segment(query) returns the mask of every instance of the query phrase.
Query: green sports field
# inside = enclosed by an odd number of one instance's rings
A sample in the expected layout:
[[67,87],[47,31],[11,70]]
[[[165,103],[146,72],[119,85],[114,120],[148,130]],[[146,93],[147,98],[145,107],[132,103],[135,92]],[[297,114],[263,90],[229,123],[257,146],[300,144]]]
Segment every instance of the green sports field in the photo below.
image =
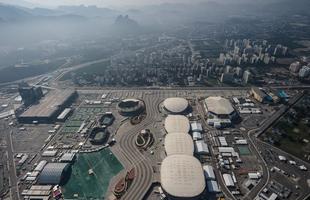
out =
[[243,145],[239,145],[241,146],[237,146],[238,149],[240,153],[240,155],[250,155],[250,151],[248,147]]
[[[103,199],[109,185],[110,179],[121,171],[123,168],[121,164],[109,149],[105,149],[98,152],[92,153],[82,153],[78,155],[76,160],[72,167],[72,173],[70,178],[67,184],[62,188],[64,195],[65,199],[99,199]],[[89,175],[89,169],[93,170],[94,174]],[[78,198],[74,197],[74,195],[79,197]]]

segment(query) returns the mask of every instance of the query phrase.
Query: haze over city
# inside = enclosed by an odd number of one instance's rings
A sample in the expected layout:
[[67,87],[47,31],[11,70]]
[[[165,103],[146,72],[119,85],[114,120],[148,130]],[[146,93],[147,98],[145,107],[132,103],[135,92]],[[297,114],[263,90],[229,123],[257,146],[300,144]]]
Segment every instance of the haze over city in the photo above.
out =
[[30,6],[38,6],[51,7],[55,7],[63,5],[95,5],[99,7],[115,7],[134,6],[153,5],[165,3],[183,3],[190,4],[198,2],[203,2],[200,0],[196,0],[189,2],[185,0],[157,0],[153,1],[143,0],[125,0],[121,1],[107,0],[29,0],[25,1],[21,0],[13,0],[15,1],[7,0],[1,0],[0,2],[11,4],[12,4],[13,1],[15,4],[22,4],[26,5],[27,4]]
[[11,200],[54,200],[74,199],[79,200],[98,199],[121,200],[310,200],[310,194],[310,83],[310,0],[304,0],[120,0],[0,0],[0,199]]

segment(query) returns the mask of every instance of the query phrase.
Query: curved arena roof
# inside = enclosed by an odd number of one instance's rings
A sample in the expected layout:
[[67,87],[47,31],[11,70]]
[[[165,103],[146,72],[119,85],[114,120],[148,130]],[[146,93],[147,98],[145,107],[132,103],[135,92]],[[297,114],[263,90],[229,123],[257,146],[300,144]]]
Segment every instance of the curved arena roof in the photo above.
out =
[[129,115],[136,114],[142,112],[144,108],[144,102],[138,99],[123,99],[125,100],[121,100],[118,104],[117,107],[121,114],[125,115]]
[[228,115],[234,112],[234,109],[229,101],[229,100],[226,99],[221,97],[207,97],[209,98],[205,99],[205,103],[209,112],[211,112],[217,115]]
[[168,115],[168,116],[165,120],[165,128],[168,133],[180,132],[187,133],[190,131],[190,124],[188,118],[184,116],[180,115]]
[[193,141],[190,135],[186,133],[185,134],[175,133],[169,133],[171,134],[167,134],[165,138],[165,149],[168,156],[171,155],[181,154],[184,155],[191,155],[192,157],[194,150],[194,146]]
[[69,166],[69,164],[67,163],[48,163],[44,168],[41,173],[38,181],[41,184],[59,184],[66,170]]
[[204,190],[206,185],[205,180],[204,173],[201,165],[199,161],[195,157],[187,155],[172,155],[165,158],[162,163],[161,168],[161,184],[164,190],[170,195],[174,197],[193,198],[199,196]]
[[175,97],[173,98],[168,98],[163,102],[164,108],[168,111],[172,113],[181,113],[185,111],[188,108],[189,104],[187,100],[183,98]]

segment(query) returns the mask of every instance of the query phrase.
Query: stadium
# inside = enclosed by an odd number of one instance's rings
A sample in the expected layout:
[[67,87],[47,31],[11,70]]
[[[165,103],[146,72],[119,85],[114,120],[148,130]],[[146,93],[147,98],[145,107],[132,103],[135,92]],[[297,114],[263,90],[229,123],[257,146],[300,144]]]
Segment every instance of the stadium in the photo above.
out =
[[163,106],[164,110],[168,112],[170,114],[178,114],[187,113],[185,112],[189,111],[189,104],[187,100],[183,98],[175,97],[173,98],[168,98],[163,102]]
[[167,156],[174,155],[182,154],[185,155],[189,155],[193,156],[194,150],[193,140],[192,140],[191,136],[187,133],[170,133],[166,135],[165,140],[165,149]]
[[170,155],[163,160],[161,167],[161,185],[164,191],[167,195],[169,199],[177,199],[192,200],[199,199],[203,193],[205,189],[206,185],[204,173],[200,162],[195,157],[187,155]]
[[165,129],[167,132],[168,133],[173,133],[177,132],[184,133],[188,133],[190,130],[190,124],[188,118],[182,115],[168,115],[168,116],[165,120]]
[[117,106],[117,108],[120,114],[124,116],[135,116],[141,114],[144,110],[145,109],[144,102],[138,99],[123,99]]
[[107,112],[105,113],[100,117],[99,121],[100,125],[108,126],[112,125],[115,119],[115,118],[111,112]]
[[236,121],[238,119],[238,115],[229,100],[221,97],[207,97],[209,98],[205,99],[204,104],[205,110],[208,116],[207,122],[208,124],[209,125],[219,129],[220,128],[231,126],[232,122],[232,121]]
[[91,144],[96,145],[101,145],[106,143],[109,137],[109,133],[107,129],[108,128],[102,127],[97,127],[93,128],[90,134],[90,140],[89,140]]
[[205,108],[208,115],[212,115],[215,117],[222,119],[233,119],[236,115],[235,109],[234,109],[229,100],[221,97],[207,97],[209,98],[205,99]]

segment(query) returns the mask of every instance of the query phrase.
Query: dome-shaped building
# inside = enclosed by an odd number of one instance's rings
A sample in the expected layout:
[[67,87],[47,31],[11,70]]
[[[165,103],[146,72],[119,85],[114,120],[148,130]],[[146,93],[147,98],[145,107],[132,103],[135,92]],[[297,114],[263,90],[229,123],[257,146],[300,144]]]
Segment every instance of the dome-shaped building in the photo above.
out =
[[171,98],[167,98],[163,103],[163,106],[166,111],[171,114],[181,114],[187,111],[189,107],[189,104],[187,100],[183,98],[175,97]]
[[188,118],[182,115],[168,115],[168,116],[165,120],[165,128],[168,133],[180,132],[187,133],[190,131],[190,124]]
[[170,133],[166,135],[165,140],[165,149],[167,156],[173,155],[177,155],[181,154],[185,155],[189,155],[193,156],[194,150],[194,146],[193,141],[191,137],[188,133]]
[[206,186],[205,178],[204,174],[203,169],[200,162],[195,157],[187,155],[170,155],[163,160],[161,167],[161,186],[168,196],[168,199],[182,199],[191,200],[198,199],[204,191]]

